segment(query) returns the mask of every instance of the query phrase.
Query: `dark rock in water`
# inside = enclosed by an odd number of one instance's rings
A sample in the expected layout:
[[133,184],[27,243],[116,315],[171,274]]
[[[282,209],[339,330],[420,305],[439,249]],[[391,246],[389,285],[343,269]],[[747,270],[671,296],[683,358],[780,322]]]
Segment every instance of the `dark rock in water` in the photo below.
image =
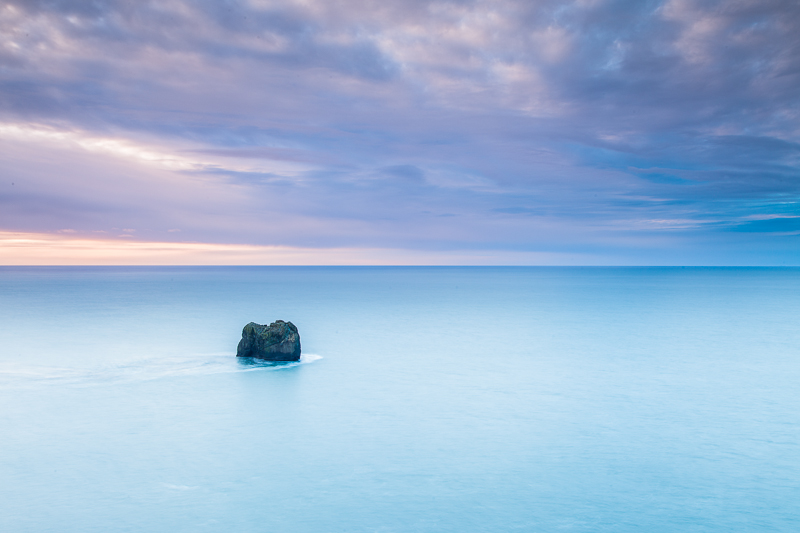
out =
[[290,322],[279,320],[269,325],[262,325],[252,322],[243,327],[242,338],[238,345],[237,357],[250,357],[274,361],[299,361],[301,353],[300,337],[296,326]]

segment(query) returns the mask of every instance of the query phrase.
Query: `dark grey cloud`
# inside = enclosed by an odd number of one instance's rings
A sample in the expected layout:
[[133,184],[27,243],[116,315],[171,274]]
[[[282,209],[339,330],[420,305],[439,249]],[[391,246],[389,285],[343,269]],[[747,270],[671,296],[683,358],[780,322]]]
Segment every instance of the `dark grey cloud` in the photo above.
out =
[[[737,254],[736,236],[757,232],[800,261],[791,233],[800,195],[800,4],[792,1],[619,0],[525,1],[215,1],[9,0],[0,7],[0,136],[47,150],[56,142],[63,172],[58,176],[24,175],[28,183],[61,184],[47,193],[0,191],[14,207],[3,219],[4,228],[104,230],[108,227],[152,227],[153,238],[180,224],[182,232],[164,237],[267,244],[276,238],[272,228],[293,226],[280,244],[407,247],[607,250],[636,256],[645,244],[690,250],[718,241],[720,258]],[[153,173],[147,180],[131,174],[123,183],[134,192],[124,202],[108,198],[106,189],[88,186],[85,176],[86,155],[100,151],[94,180],[115,171],[105,156],[136,160],[137,172]],[[153,180],[169,183],[168,192],[154,196]],[[47,217],[23,205],[52,206]],[[21,176],[23,165],[14,163],[6,173]],[[119,223],[107,211],[126,213]],[[71,165],[70,151],[84,153]]]

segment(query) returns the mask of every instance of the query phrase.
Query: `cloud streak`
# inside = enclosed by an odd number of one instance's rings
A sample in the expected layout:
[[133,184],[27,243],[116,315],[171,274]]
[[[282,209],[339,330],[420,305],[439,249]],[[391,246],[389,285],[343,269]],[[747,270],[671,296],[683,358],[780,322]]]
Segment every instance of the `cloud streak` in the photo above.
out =
[[[204,243],[131,241],[116,239],[65,238],[61,235],[0,232],[0,265],[12,266],[35,265],[211,265],[221,266],[240,265],[298,265],[309,266],[332,265],[339,266],[362,265],[509,265],[578,265],[603,259],[583,254],[565,254],[526,252],[503,252],[472,250],[450,250],[445,252],[382,248],[343,248],[274,246]],[[71,234],[69,229],[60,232]]]

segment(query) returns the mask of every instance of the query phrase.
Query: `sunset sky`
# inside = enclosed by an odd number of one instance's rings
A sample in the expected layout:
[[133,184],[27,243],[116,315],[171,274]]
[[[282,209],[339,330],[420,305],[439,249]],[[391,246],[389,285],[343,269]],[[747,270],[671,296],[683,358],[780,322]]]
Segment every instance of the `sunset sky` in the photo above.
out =
[[0,4],[0,264],[461,264],[634,265],[800,265],[800,4],[795,0],[542,1],[194,0],[11,0]]

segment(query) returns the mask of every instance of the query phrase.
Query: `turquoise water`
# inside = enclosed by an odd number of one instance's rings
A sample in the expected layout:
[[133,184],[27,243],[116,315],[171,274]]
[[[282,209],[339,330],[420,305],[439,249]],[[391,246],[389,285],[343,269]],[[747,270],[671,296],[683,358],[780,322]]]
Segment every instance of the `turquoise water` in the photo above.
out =
[[[242,268],[0,268],[0,530],[17,532],[198,531],[331,532],[797,532],[800,528],[800,269],[561,268]],[[280,366],[237,360],[234,355],[244,323],[291,319],[299,328],[305,356],[300,363]]]

